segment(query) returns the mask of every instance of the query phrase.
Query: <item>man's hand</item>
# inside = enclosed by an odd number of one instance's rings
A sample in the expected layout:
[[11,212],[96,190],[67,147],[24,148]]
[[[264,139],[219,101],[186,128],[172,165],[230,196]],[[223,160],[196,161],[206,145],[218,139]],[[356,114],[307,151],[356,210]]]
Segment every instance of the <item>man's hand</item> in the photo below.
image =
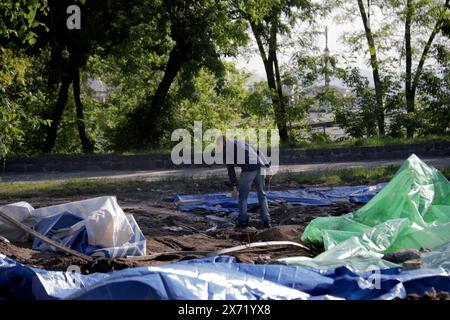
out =
[[238,197],[238,193],[237,188],[238,187],[234,186],[232,192],[232,194],[231,195],[233,199],[237,199]]

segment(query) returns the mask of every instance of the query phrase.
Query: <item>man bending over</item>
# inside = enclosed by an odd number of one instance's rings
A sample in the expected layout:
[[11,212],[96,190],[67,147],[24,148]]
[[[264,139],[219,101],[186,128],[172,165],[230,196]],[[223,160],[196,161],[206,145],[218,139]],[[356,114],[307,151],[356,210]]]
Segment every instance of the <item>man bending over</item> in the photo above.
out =
[[[269,168],[270,164],[262,153],[255,149],[251,144],[239,139],[230,139],[222,136],[217,139],[217,144],[223,153],[223,162],[227,165],[228,175],[233,187],[232,196],[234,199],[238,198],[239,215],[237,219],[237,228],[244,228],[248,226],[249,218],[247,211],[247,203],[249,193],[254,182],[256,183],[260,212],[260,218],[262,219],[264,228],[271,228],[271,221],[266,194],[264,188],[265,181],[264,168]],[[241,167],[241,173],[238,184],[235,170],[235,166]]]

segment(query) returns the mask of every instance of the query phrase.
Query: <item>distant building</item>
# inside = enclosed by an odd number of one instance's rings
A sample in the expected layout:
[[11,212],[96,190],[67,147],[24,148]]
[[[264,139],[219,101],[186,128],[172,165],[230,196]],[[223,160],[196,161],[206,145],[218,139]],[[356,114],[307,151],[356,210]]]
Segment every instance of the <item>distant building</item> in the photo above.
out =
[[88,84],[89,88],[93,91],[92,97],[97,100],[103,103],[105,103],[107,99],[108,95],[108,88],[106,84],[102,81],[98,79],[88,79]]
[[[318,104],[311,107],[309,110],[306,122],[311,126],[313,132],[321,132],[326,134],[333,139],[338,139],[347,136],[344,130],[340,128],[338,124],[335,121],[333,110],[326,103],[318,102]],[[347,97],[353,94],[350,90],[339,86],[329,85],[328,87],[322,86],[316,86],[312,87],[305,91],[306,95],[311,97],[315,97],[326,90],[329,91],[333,91],[343,97]]]
[[[329,135],[333,140],[347,136],[344,130],[336,123],[333,111],[330,107],[327,100],[323,99],[322,100],[316,99],[317,103],[311,106],[308,112],[306,121],[309,126],[311,126],[313,132],[319,132]],[[327,26],[324,33],[325,37],[325,45],[322,57],[322,73],[324,81],[323,84],[318,83],[317,85],[300,90],[304,95],[311,98],[316,98],[322,94],[331,91],[345,98],[354,94],[350,90],[336,85],[331,85],[331,71],[336,62],[330,52],[328,45],[328,28]],[[294,99],[292,93],[296,91],[296,85],[291,85],[283,88],[286,93],[290,96],[289,103]],[[290,122],[291,127],[295,127],[300,124]]]

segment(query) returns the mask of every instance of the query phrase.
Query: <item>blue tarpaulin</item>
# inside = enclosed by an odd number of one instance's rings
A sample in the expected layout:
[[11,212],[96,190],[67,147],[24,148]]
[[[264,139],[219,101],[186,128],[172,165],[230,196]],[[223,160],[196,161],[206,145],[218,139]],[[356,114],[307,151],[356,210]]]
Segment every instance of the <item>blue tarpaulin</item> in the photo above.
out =
[[[118,258],[128,256],[141,256],[146,254],[146,242],[143,234],[132,215],[127,215],[126,217],[131,226],[133,233],[132,238],[122,246],[114,248],[104,248],[93,246],[88,244],[88,236],[86,228],[84,226],[74,229],[70,229],[78,223],[83,221],[83,219],[67,211],[46,217],[38,223],[36,227],[36,231],[60,243],[65,246],[88,255],[92,256],[112,258]],[[36,238],[33,240],[33,249],[44,251],[52,250],[51,246]]]
[[[283,191],[268,191],[267,196],[269,203],[282,202],[289,203],[295,205],[308,205],[323,206],[330,205],[335,202],[344,201],[356,203],[366,203],[376,195],[387,183],[381,183],[373,186],[347,186],[335,187],[307,188]],[[188,195],[177,195],[174,200],[178,205],[178,209],[185,211],[191,211],[200,210],[222,212],[234,212],[238,210],[238,200],[231,198],[229,193],[210,193],[212,194]],[[258,207],[258,200],[256,192],[250,192],[248,200],[248,210]]]
[[397,268],[360,273],[355,272],[346,266],[330,270],[316,270],[299,267],[273,264],[269,265],[253,265],[237,263],[233,257],[212,257],[173,264],[126,269],[107,273],[98,273],[83,275],[75,273],[47,271],[22,265],[7,257],[0,254],[0,299],[91,299],[100,300],[133,299],[184,299],[188,300],[253,299],[302,299],[338,299],[361,300],[405,298],[407,294],[415,293],[421,295],[433,288],[437,291],[450,291],[450,281],[449,272],[442,269],[423,269],[411,271],[403,271]]

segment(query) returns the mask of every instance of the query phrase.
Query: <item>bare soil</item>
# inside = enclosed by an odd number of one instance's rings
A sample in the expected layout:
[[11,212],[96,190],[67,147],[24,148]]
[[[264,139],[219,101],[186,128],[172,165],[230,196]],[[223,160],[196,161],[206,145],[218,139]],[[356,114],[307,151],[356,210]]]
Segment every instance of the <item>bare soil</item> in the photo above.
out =
[[[258,241],[292,241],[301,243],[300,238],[307,224],[316,217],[334,215],[340,215],[359,209],[359,205],[347,203],[340,203],[329,206],[293,206],[285,204],[279,204],[270,208],[273,221],[273,229],[262,229],[262,223],[258,220],[258,212],[251,212],[250,226],[245,229],[236,229],[231,222],[231,218],[227,213],[199,212],[180,212],[171,200],[172,190],[142,190],[131,193],[117,194],[118,201],[125,212],[133,214],[147,240],[147,254],[151,256],[145,260],[116,259],[112,260],[98,260],[93,263],[89,263],[79,258],[56,252],[42,252],[31,249],[31,243],[8,243],[0,242],[0,252],[24,264],[49,270],[58,270],[63,271],[73,264],[80,267],[83,273],[102,272],[107,272],[131,267],[172,263],[184,260],[203,257],[212,252],[222,249]],[[257,248],[233,254],[239,262],[252,263],[267,263],[277,258],[289,256],[314,256],[324,250],[319,247],[310,247],[309,251],[295,247],[277,247],[273,248]],[[47,197],[24,199],[36,208],[51,205],[90,198],[90,195],[75,195],[71,197]],[[196,190],[196,192],[213,192],[214,190]]]
[[[286,204],[278,204],[270,208],[273,221],[273,229],[261,229],[262,225],[257,212],[251,212],[250,228],[242,229],[235,229],[228,214],[213,212],[180,212],[170,198],[174,193],[169,186],[163,190],[138,190],[132,193],[128,192],[116,194],[119,203],[126,213],[133,214],[147,240],[147,253],[149,257],[144,260],[114,259],[115,260],[103,259],[90,262],[58,252],[42,252],[31,249],[31,243],[10,243],[0,242],[0,252],[25,265],[57,271],[66,271],[69,266],[78,266],[83,274],[98,272],[108,272],[132,267],[157,265],[204,257],[209,253],[222,249],[258,241],[290,241],[301,243],[300,238],[309,222],[315,218],[326,216],[337,216],[357,210],[362,205],[347,203],[338,203],[328,206],[294,206]],[[313,257],[322,252],[323,247],[308,245],[310,251],[295,247],[260,248],[228,254],[236,257],[239,262],[254,264],[266,264],[278,258],[292,256],[302,256]],[[12,201],[27,201],[36,208],[90,198],[100,194],[76,195],[69,197],[42,196],[38,198],[16,199]],[[449,300],[449,293],[431,291],[422,296],[408,295],[407,300]],[[193,185],[191,189],[185,190],[184,194],[213,192],[218,190],[206,189]],[[277,189],[285,189],[300,186],[294,185],[279,185]]]

